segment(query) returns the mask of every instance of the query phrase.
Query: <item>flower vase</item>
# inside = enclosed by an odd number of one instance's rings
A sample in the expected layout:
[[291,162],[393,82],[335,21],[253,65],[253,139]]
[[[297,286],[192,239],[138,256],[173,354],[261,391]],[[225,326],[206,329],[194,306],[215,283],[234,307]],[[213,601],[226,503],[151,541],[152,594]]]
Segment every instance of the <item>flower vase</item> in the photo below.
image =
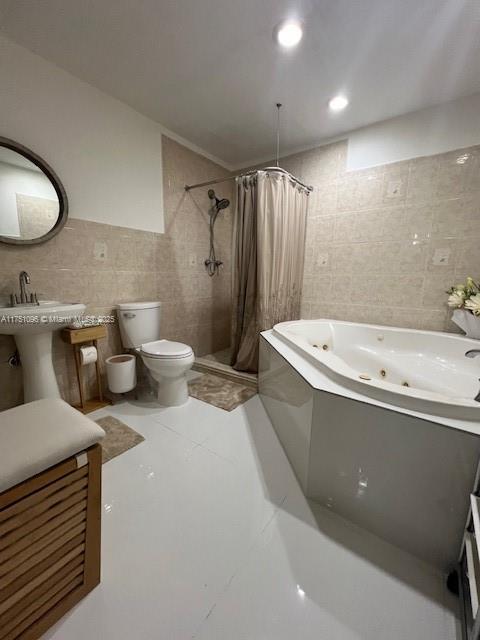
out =
[[452,321],[464,331],[466,335],[466,337],[480,340],[480,317],[473,314],[469,311],[462,309],[457,309],[453,312]]

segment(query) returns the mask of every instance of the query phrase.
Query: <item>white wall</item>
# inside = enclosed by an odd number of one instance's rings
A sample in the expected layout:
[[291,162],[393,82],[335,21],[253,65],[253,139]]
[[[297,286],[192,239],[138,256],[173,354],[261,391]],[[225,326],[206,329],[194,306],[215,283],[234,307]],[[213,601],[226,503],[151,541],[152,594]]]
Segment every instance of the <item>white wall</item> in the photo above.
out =
[[22,194],[58,201],[56,192],[48,178],[42,173],[38,171],[33,171],[17,166],[0,162],[0,235],[16,236],[20,236],[16,194]]
[[[407,114],[354,131],[342,137],[348,139],[347,169],[352,170],[390,163],[416,157],[432,155],[474,145],[480,144],[480,94]],[[349,108],[354,108],[354,101]]]
[[18,141],[45,159],[61,179],[67,192],[71,217],[162,233],[164,228],[163,207],[161,147],[161,126],[117,100],[99,91],[0,35],[0,135]]

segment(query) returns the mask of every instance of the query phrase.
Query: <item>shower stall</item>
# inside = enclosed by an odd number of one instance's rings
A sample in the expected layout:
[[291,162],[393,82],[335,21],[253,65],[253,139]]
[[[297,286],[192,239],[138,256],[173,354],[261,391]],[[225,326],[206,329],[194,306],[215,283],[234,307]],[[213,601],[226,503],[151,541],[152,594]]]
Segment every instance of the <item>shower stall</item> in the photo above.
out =
[[[199,359],[200,366],[213,367],[216,371],[239,376],[243,380],[256,378],[258,370],[259,336],[261,331],[269,329],[281,321],[299,319],[305,248],[305,236],[307,219],[308,197],[313,188],[304,184],[290,173],[277,165],[195,185],[186,185],[185,190],[189,190],[235,179],[236,189],[232,241],[232,295],[231,340],[230,350]],[[215,275],[222,264],[215,254],[214,227],[218,214],[229,205],[228,199],[218,199],[211,188],[208,195],[212,203],[210,210],[210,253],[205,263],[209,276]]]

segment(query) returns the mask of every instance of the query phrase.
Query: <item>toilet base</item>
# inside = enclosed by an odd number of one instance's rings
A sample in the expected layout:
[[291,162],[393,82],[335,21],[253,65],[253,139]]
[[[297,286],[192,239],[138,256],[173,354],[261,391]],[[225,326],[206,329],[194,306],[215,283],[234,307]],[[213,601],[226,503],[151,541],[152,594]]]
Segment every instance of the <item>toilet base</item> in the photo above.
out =
[[189,396],[186,374],[176,378],[163,377],[158,381],[157,398],[159,404],[165,407],[169,407],[182,406],[188,402]]
[[171,358],[173,359],[149,357],[142,354],[143,361],[157,385],[156,390],[158,402],[161,406],[168,407],[174,407],[183,405],[187,403],[189,396],[186,373],[190,370],[194,363],[194,355],[192,351],[188,356],[180,358]]

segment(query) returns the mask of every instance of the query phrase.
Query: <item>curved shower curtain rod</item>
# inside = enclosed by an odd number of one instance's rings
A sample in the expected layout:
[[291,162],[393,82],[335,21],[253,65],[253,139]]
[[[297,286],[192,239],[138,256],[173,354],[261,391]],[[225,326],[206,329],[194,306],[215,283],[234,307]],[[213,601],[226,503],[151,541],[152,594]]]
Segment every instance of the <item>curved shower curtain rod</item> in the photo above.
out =
[[[259,171],[261,171],[256,169],[244,173],[222,178],[212,180],[191,185],[185,185],[185,191],[189,191],[193,189],[221,183],[238,178],[253,175]],[[302,182],[292,174],[281,167],[276,166],[274,167],[266,167],[260,170],[273,172],[274,171],[287,175],[289,178],[302,187],[309,193],[313,191],[313,187],[305,184]]]

